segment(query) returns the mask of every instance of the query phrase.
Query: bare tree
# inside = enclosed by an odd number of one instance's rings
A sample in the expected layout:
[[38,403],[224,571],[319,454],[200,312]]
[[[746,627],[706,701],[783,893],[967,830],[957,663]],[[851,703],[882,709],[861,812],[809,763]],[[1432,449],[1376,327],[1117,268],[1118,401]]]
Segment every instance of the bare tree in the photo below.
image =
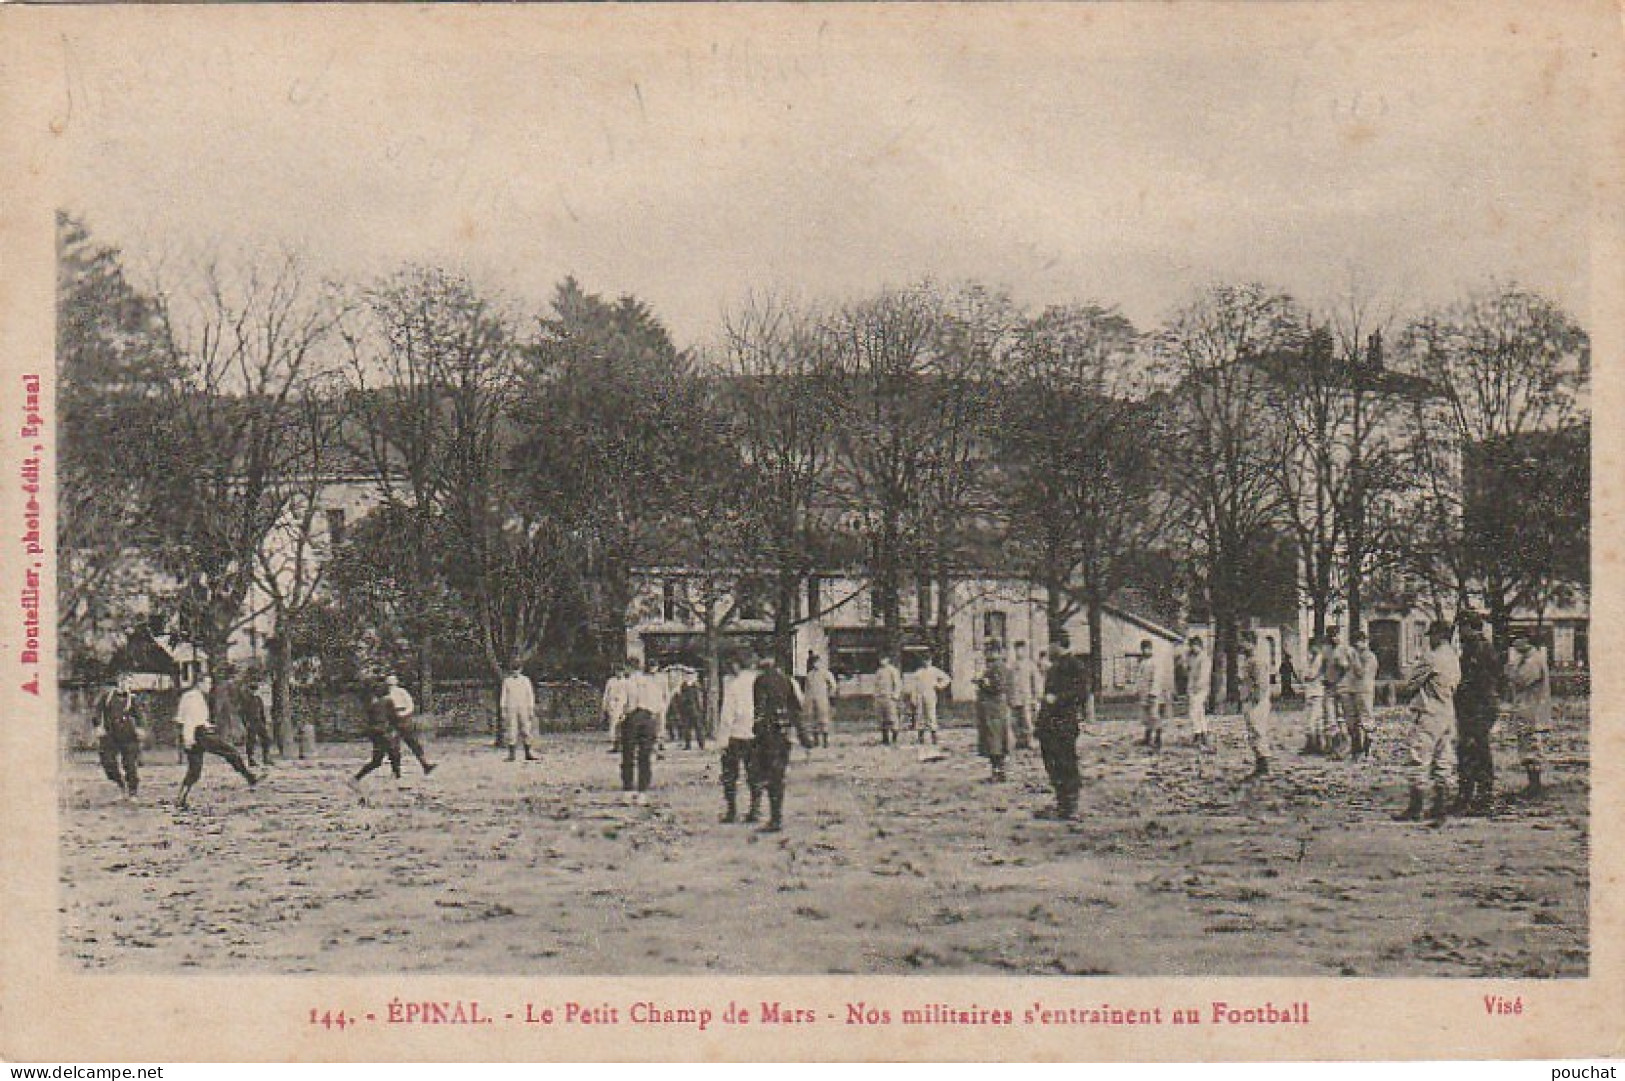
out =
[[1010,547],[1044,587],[1051,640],[1077,612],[1088,613],[1092,686],[1099,692],[1103,674],[1102,640],[1105,608],[1149,551],[1159,544],[1172,506],[1160,490],[1159,416],[1146,396],[1150,388],[1136,359],[1140,338],[1131,323],[1115,309],[1089,305],[1049,308],[1023,328],[1014,383],[1004,400],[993,441],[1000,458]]
[[1427,483],[1420,544],[1413,549],[1413,567],[1438,587],[1453,594],[1458,606],[1467,606],[1476,592],[1485,604],[1498,634],[1504,634],[1520,594],[1528,588],[1518,552],[1505,545],[1476,543],[1466,527],[1466,459],[1538,434],[1574,427],[1589,413],[1590,342],[1586,333],[1571,316],[1546,298],[1511,285],[1474,295],[1414,322],[1405,335],[1404,357],[1411,370],[1431,382],[1439,392],[1435,401],[1418,402],[1412,417],[1411,450]]
[[342,315],[329,290],[312,286],[298,259],[290,254],[267,266],[227,267],[217,262],[202,267],[195,291],[165,298],[164,311],[173,364],[180,375],[165,388],[164,404],[168,421],[158,448],[165,472],[154,517],[164,539],[159,562],[179,581],[178,600],[183,627],[213,661],[222,661],[233,633],[258,614],[245,608],[266,539],[284,518],[299,483],[311,471],[311,445],[299,423],[308,399],[319,391],[323,352]]
[[744,462],[752,477],[749,516],[757,525],[748,533],[759,541],[755,562],[769,569],[773,582],[774,650],[789,671],[799,598],[819,559],[828,529],[820,517],[821,505],[830,497],[835,438],[843,389],[836,346],[829,328],[819,315],[774,298],[753,297],[726,318],[719,406],[730,416]]
[[1291,348],[1301,338],[1303,318],[1292,298],[1255,284],[1213,287],[1173,317],[1161,335],[1160,348],[1182,380],[1176,393],[1179,436],[1174,491],[1179,499],[1216,633],[1216,655],[1224,659],[1225,686],[1234,688],[1238,631],[1253,591],[1250,574],[1281,520],[1281,504],[1276,477],[1279,465],[1259,422],[1267,410],[1270,376],[1261,361]]

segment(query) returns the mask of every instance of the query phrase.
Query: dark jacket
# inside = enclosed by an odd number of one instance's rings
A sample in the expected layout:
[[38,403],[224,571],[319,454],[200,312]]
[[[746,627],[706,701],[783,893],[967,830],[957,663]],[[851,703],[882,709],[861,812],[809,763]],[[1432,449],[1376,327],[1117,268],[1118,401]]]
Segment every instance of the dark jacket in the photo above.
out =
[[1044,700],[1039,709],[1038,724],[1050,726],[1067,725],[1075,727],[1081,720],[1087,703],[1089,679],[1088,670],[1081,657],[1066,654],[1056,659],[1047,672],[1044,687]]
[[115,688],[106,692],[99,702],[97,708],[97,725],[103,736],[117,744],[134,744],[139,742],[139,729],[141,721],[138,705],[133,694]]
[[754,683],[753,702],[755,720],[754,735],[759,740],[789,741],[791,730],[795,732],[803,746],[811,746],[803,724],[800,705],[795,689],[786,675],[775,667],[764,669]]
[[1481,725],[1493,724],[1496,717],[1499,686],[1502,675],[1502,667],[1493,647],[1484,638],[1464,638],[1460,658],[1461,680],[1454,693],[1454,704],[1459,722],[1476,722]]

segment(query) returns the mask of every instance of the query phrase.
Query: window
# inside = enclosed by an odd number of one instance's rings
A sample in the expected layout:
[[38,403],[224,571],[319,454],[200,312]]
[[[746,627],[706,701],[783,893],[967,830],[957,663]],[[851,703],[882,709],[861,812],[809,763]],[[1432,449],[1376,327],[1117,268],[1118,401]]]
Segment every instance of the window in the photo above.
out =
[[983,613],[983,645],[984,651],[996,648],[1002,650],[1008,645],[1007,628],[1007,613],[1001,610],[993,610]]
[[811,575],[807,583],[807,614],[809,618],[819,618],[823,613],[821,600],[822,586],[822,580],[816,575]]
[[737,618],[746,621],[752,621],[764,619],[764,607],[760,589],[753,583],[741,583],[737,592]]
[[673,578],[667,578],[662,581],[662,620],[668,623],[680,621],[679,606],[679,582]]

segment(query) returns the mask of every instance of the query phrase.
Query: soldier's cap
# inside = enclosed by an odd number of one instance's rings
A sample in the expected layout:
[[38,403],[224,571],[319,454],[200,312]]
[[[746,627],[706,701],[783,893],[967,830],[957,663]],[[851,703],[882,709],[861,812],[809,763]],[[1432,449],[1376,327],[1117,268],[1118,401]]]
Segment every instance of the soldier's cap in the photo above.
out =
[[1053,645],[1064,649],[1070,647],[1070,633],[1063,629],[1057,632],[1053,639]]
[[1435,620],[1430,623],[1427,633],[1429,637],[1438,636],[1448,638],[1452,632],[1452,627],[1450,623],[1444,620]]

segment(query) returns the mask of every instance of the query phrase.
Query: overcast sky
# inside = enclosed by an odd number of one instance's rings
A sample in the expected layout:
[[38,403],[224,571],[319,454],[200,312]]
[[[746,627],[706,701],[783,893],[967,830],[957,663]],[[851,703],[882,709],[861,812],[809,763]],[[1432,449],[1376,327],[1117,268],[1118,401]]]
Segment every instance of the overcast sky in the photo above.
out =
[[723,309],[755,287],[835,298],[928,275],[1006,285],[1024,304],[1103,299],[1149,326],[1207,281],[1258,278],[1316,298],[1358,280],[1365,289],[1428,302],[1490,278],[1517,279],[1586,314],[1591,52],[1570,35],[1484,15],[1418,27],[1414,8],[1312,6],[1264,3],[1243,10],[1143,4],[1131,8],[787,9],[410,12],[269,12],[239,8],[87,13],[64,33],[52,164],[64,204],[141,263],[210,244],[301,247],[325,274],[367,277],[409,261],[447,263],[538,307],[567,272],[595,291],[643,296],[687,345],[711,336]]

